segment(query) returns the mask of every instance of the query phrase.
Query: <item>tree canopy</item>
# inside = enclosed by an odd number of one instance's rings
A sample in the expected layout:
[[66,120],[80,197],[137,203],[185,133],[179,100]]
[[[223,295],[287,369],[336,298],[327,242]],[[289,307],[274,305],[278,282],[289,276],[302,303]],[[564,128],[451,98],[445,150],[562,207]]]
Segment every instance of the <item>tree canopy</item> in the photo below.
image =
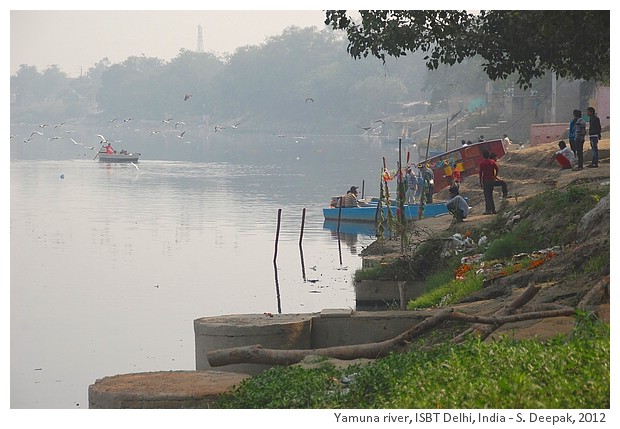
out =
[[547,71],[555,72],[558,77],[581,79],[603,83],[609,83],[610,57],[610,10],[571,10],[481,11],[474,13],[466,11],[380,10],[359,11],[359,19],[355,19],[345,10],[327,10],[325,24],[336,30],[345,30],[349,41],[347,51],[355,60],[370,55],[385,61],[386,56],[400,57],[419,50],[425,53],[426,66],[431,70],[437,69],[440,64],[454,65],[474,56],[483,57],[482,67],[491,80],[506,79],[514,73],[517,77],[517,84],[524,89],[530,87],[533,79],[543,76]]

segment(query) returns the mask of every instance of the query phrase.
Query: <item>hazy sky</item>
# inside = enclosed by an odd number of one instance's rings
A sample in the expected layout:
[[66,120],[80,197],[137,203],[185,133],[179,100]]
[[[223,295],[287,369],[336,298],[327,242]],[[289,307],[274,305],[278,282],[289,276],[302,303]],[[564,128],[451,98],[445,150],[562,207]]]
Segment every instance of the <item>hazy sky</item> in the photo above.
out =
[[[24,1],[10,9],[10,73],[14,74],[21,64],[34,65],[40,72],[51,65],[58,65],[61,70],[71,76],[78,76],[81,69],[85,72],[96,63],[106,57],[113,63],[120,63],[130,56],[156,57],[167,61],[177,56],[182,49],[195,51],[197,47],[198,25],[202,26],[205,52],[232,53],[239,46],[262,44],[268,37],[280,35],[284,29],[291,26],[324,28],[324,12],[320,9],[290,10],[80,10],[80,5],[72,10],[51,10],[43,5],[40,10],[25,10]],[[227,6],[233,6],[232,2],[225,2]]]

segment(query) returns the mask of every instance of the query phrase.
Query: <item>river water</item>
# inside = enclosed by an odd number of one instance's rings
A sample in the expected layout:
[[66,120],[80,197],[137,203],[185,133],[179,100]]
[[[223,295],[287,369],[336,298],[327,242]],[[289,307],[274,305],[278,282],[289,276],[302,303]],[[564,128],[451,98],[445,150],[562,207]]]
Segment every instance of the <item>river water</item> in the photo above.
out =
[[342,195],[351,185],[364,186],[366,195],[377,195],[383,157],[394,169],[399,158],[396,146],[361,137],[248,135],[229,138],[211,136],[196,143],[149,147],[143,140],[135,143],[142,156],[138,164],[104,164],[93,160],[94,152],[73,142],[22,142],[20,138],[11,139],[10,184],[10,406],[14,409],[65,409],[88,408],[87,387],[101,377],[134,372],[195,369],[193,320],[207,316],[250,313],[307,313],[329,308],[356,308],[352,277],[361,264],[359,252],[375,238],[367,232],[339,236],[324,225],[322,211],[332,195]]

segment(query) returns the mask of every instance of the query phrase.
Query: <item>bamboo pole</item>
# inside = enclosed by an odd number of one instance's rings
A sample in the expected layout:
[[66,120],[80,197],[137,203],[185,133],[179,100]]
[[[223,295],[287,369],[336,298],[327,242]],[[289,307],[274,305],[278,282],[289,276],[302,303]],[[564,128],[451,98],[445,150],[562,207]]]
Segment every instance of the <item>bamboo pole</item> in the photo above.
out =
[[280,231],[281,219],[281,215],[282,209],[278,209],[277,226],[276,233],[274,254],[273,261],[275,265],[277,257],[278,249],[279,235]]

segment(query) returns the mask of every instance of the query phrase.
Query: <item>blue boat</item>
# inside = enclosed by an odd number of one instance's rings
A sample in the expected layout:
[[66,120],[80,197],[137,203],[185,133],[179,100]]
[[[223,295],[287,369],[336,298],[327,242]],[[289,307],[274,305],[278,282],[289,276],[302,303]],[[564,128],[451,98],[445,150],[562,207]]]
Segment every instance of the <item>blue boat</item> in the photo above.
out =
[[[324,208],[323,212],[325,220],[338,220],[350,222],[374,222],[378,217],[378,210],[377,205],[372,205],[365,207],[339,208],[334,207]],[[429,203],[424,205],[423,217],[427,218],[440,216],[450,214],[444,202]],[[419,204],[409,204],[404,206],[405,220],[418,220]],[[398,207],[393,204],[390,208],[393,216],[396,216]],[[387,220],[387,207],[382,206],[383,214],[383,218]]]

